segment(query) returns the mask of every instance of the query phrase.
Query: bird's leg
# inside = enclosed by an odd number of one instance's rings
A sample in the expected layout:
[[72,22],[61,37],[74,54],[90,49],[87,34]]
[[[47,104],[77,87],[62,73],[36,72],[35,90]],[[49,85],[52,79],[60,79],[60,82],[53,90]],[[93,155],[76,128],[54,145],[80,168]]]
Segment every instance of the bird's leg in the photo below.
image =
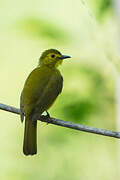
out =
[[45,111],[47,115],[43,115],[35,114],[32,116],[32,121],[34,122],[38,119],[45,119],[47,124],[51,123],[51,118],[49,113],[47,112],[49,111]]
[[50,113],[49,115],[48,111],[46,111],[47,115],[46,114],[46,118],[50,118]]
[[47,115],[43,116],[47,119],[47,125],[51,122],[51,118],[49,113],[47,112],[49,111],[46,111]]
[[47,122],[47,126],[50,122],[51,124],[51,118],[49,113],[47,112],[49,111],[46,111],[47,115],[46,114]]
[[50,119],[50,113],[49,115],[48,111],[43,111],[46,112],[46,115],[43,115],[43,114],[39,117],[42,117],[46,119]]

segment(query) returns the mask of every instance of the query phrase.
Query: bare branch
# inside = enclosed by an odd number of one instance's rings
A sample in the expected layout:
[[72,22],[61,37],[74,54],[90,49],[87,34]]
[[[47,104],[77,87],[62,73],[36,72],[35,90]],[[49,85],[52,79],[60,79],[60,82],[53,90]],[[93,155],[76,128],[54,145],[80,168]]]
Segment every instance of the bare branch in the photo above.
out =
[[[77,130],[87,132],[101,135],[106,136],[117,138],[120,138],[120,132],[117,132],[109,130],[102,129],[98,128],[85,126],[83,125],[77,124],[70,122],[61,120],[54,118],[46,118],[45,116],[41,116],[40,119],[40,121],[49,123],[64,127],[65,127]],[[9,106],[4,104],[0,104],[0,109],[3,110],[17,114],[20,114],[20,109],[16,108],[12,106]]]

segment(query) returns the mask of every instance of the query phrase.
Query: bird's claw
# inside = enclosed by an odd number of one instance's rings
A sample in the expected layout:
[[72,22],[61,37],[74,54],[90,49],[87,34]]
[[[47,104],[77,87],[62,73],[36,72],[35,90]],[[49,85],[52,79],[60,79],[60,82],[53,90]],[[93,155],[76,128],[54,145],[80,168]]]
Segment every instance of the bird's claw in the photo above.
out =
[[50,123],[51,123],[51,119],[50,115],[46,110],[47,115],[43,115],[40,117],[47,120],[47,123],[46,121],[47,125]]
[[49,115],[48,111],[46,111],[47,115],[45,117],[49,119],[50,117],[50,113]]

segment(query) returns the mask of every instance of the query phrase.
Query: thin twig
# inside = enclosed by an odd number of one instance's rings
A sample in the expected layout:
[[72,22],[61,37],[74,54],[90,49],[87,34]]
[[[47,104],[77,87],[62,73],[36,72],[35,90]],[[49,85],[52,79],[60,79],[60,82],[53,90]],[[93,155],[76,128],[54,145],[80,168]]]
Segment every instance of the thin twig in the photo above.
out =
[[[70,122],[61,120],[54,118],[46,118],[45,116],[41,116],[40,119],[40,121],[49,123],[64,127],[65,127],[77,130],[87,132],[101,135],[106,136],[117,138],[120,138],[120,132],[117,132],[109,130],[102,129],[98,128],[85,126],[83,125],[77,124]],[[17,114],[20,114],[20,109],[16,108],[12,106],[9,106],[4,104],[0,104],[0,109],[3,110]]]

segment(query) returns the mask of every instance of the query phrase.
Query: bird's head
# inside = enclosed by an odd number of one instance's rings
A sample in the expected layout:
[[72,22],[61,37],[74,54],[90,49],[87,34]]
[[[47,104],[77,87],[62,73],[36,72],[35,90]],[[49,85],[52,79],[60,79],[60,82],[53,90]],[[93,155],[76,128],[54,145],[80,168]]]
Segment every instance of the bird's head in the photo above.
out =
[[49,49],[45,51],[44,51],[41,56],[39,60],[39,65],[45,65],[51,67],[57,67],[62,63],[64,59],[70,58],[70,56],[66,55],[62,55],[58,50],[54,49]]

